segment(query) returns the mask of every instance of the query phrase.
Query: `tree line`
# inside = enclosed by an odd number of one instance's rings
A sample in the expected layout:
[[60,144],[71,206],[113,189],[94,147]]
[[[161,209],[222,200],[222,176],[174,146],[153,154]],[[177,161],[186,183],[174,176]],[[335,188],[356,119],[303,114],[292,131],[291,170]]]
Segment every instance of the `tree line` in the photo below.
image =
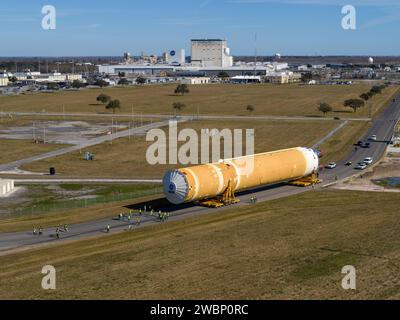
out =
[[[347,107],[352,109],[354,113],[356,113],[358,109],[359,109],[365,106],[366,102],[371,99],[376,95],[381,94],[382,92],[387,86],[385,83],[384,85],[380,85],[374,86],[367,92],[363,93],[357,98],[348,99],[344,101],[344,107]],[[333,111],[333,110],[332,106],[327,103],[323,102],[324,103],[320,103],[318,107],[318,111],[322,112],[324,116],[329,113]]]

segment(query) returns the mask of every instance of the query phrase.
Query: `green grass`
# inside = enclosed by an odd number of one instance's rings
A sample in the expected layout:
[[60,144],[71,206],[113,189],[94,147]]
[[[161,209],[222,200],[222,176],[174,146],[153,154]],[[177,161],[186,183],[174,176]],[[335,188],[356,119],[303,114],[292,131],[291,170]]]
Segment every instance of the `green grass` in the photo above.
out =
[[[237,208],[176,222],[144,228],[130,233],[124,233],[31,250],[0,257],[0,298],[6,299],[228,299],[400,299],[398,272],[400,265],[400,226],[398,222],[398,195],[391,193],[371,193],[326,190],[306,193],[298,196]],[[57,291],[46,292],[40,288],[41,275],[40,271],[44,264],[54,265],[57,270]],[[357,272],[357,291],[344,291],[341,287],[342,276],[341,271],[345,265],[355,265]],[[104,210],[113,210],[113,204]]]

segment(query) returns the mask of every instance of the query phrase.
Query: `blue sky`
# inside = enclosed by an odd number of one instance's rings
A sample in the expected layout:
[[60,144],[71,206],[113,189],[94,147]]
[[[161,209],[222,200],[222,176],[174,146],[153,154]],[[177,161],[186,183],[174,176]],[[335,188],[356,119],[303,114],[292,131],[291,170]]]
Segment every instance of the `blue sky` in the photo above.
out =
[[[255,42],[255,34],[257,34],[257,46],[259,55],[270,55],[278,52],[284,55],[400,55],[400,0],[224,0],[147,0],[143,1],[129,0],[102,1],[96,0],[50,0],[46,1],[28,0],[1,0],[0,5],[0,56],[13,56],[120,55],[126,50],[137,56],[140,52],[160,54],[164,51],[184,47],[190,55],[190,38],[226,38],[234,55],[254,54]],[[344,4],[353,4],[357,10],[357,30],[343,30],[341,26],[341,9]],[[57,29],[44,31],[41,27],[42,14],[41,10],[44,5],[54,5],[57,10]]]

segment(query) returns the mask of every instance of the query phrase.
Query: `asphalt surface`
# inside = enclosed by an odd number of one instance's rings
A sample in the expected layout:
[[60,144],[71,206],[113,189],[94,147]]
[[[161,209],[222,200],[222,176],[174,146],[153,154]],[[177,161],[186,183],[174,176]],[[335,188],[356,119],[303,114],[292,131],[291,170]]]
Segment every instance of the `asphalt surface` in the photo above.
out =
[[[132,231],[128,231],[129,223],[127,220],[122,221],[109,219],[104,219],[82,223],[70,226],[70,232],[61,233],[60,239],[56,239],[55,234],[55,228],[45,229],[43,236],[35,236],[32,231],[9,233],[0,233],[0,254],[6,254],[16,249],[24,249],[41,245],[54,244],[69,240],[75,240],[107,234],[105,229],[108,224],[111,226],[111,234],[122,232],[135,232],[135,229],[160,223],[156,217],[147,214],[142,217],[141,226],[134,226]],[[396,101],[390,105],[387,109],[374,119],[371,129],[368,131],[363,140],[366,141],[373,135],[377,135],[379,141],[371,142],[371,148],[367,149],[358,148],[358,150],[354,149],[351,153],[338,163],[338,168],[331,170],[325,169],[320,173],[320,177],[324,182],[316,188],[322,188],[330,186],[338,180],[344,179],[358,173],[354,168],[357,163],[368,157],[374,157],[374,163],[379,161],[384,154],[389,144],[394,133],[394,130],[400,118],[400,95]],[[313,190],[310,188],[300,188],[291,186],[284,184],[279,184],[272,186],[267,186],[252,190],[240,193],[236,196],[242,201],[234,206],[230,206],[219,209],[211,209],[188,204],[180,206],[170,206],[164,199],[153,203],[145,203],[156,209],[170,212],[171,216],[169,221],[178,220],[193,216],[197,216],[238,207],[252,205],[248,202],[252,196],[256,196],[259,202],[290,196]],[[126,208],[126,213],[131,209],[143,208],[145,204],[141,204],[131,208]],[[344,165],[349,161],[352,161],[354,166],[348,167]],[[135,223],[135,218],[131,223]]]

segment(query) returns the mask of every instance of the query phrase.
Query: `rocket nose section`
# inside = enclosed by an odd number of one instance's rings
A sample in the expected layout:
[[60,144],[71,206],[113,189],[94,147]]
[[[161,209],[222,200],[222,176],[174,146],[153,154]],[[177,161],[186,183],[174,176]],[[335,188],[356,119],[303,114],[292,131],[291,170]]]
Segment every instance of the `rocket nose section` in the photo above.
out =
[[306,165],[307,163],[305,175],[310,175],[313,173],[318,171],[319,167],[319,157],[317,153],[314,150],[306,148],[302,148],[302,152],[306,160]]
[[164,194],[168,201],[174,204],[181,204],[185,202],[188,196],[189,188],[187,180],[184,174],[178,170],[170,171],[164,176],[163,183]]

